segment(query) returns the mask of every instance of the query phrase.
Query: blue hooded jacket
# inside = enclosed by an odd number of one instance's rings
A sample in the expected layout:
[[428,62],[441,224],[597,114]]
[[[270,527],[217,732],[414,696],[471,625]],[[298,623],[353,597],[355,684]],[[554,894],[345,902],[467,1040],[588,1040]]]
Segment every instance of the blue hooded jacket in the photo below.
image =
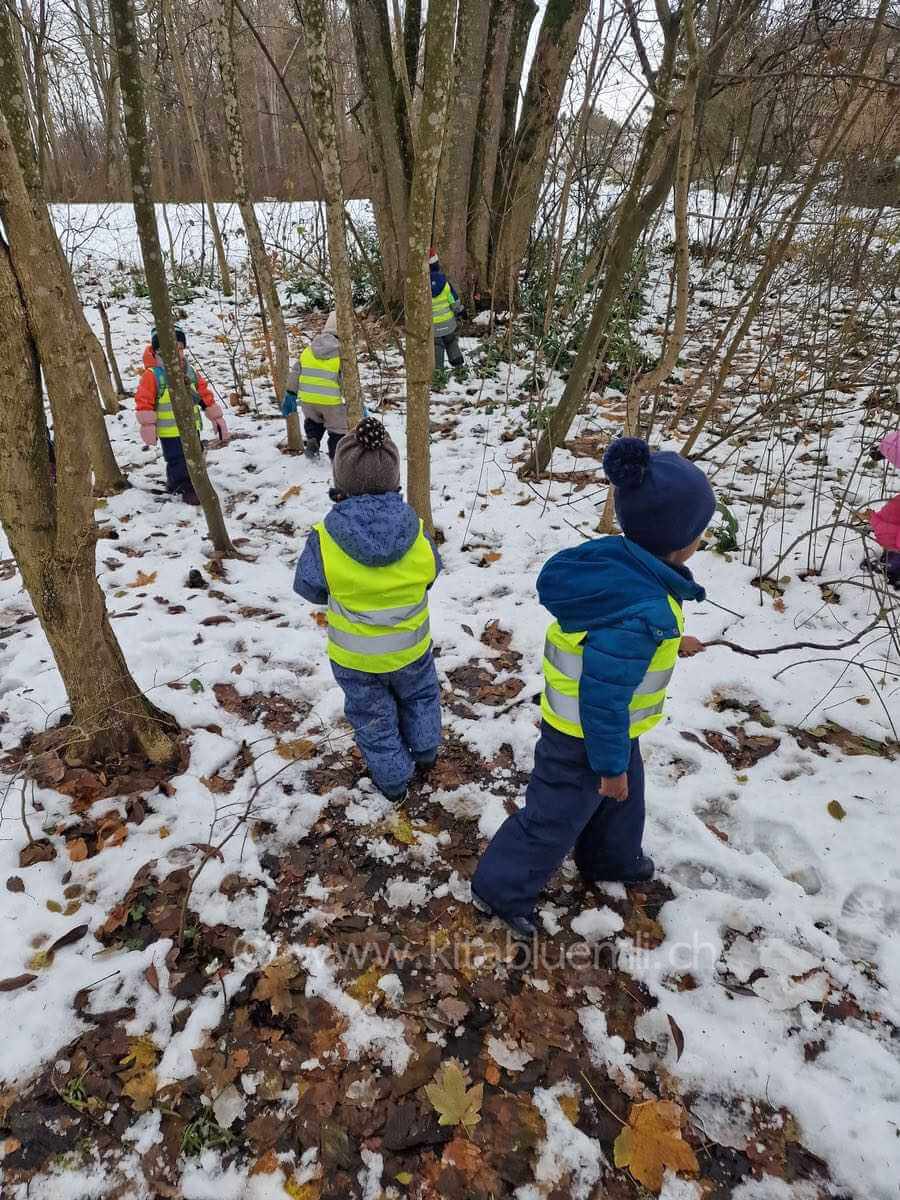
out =
[[540,603],[552,613],[565,633],[587,631],[579,693],[580,714],[588,760],[596,773],[610,778],[626,771],[630,757],[629,718],[628,706],[660,642],[679,633],[667,598],[669,594],[678,601],[704,599],[705,593],[686,568],[664,562],[625,537],[608,536],[557,553],[545,565],[536,581]]
[[[396,492],[376,495],[368,494],[350,497],[337,503],[324,520],[327,532],[349,556],[364,565],[374,567],[385,566],[402,558],[412,546],[418,536],[420,524],[417,514]],[[294,591],[313,604],[324,605],[328,599],[328,588],[324,570],[318,532],[313,528],[295,570]],[[443,565],[435,546],[431,543],[438,574]]]

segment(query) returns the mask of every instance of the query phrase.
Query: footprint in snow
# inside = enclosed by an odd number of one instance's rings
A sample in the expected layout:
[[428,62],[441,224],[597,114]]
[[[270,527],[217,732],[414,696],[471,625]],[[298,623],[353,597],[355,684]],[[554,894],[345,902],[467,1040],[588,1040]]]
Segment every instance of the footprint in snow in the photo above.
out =
[[773,863],[785,879],[799,884],[808,895],[816,895],[823,889],[822,876],[814,863],[816,858],[815,852],[807,841],[791,826],[785,823],[767,820],[757,820],[752,827],[752,839],[755,848],[763,852]]
[[872,884],[861,884],[852,889],[842,904],[841,920],[837,930],[838,940],[851,958],[871,960],[875,957],[883,937],[900,932],[900,892]]
[[767,890],[754,883],[737,876],[722,877],[719,873],[709,867],[699,863],[685,861],[676,864],[666,872],[667,877],[684,888],[716,891],[739,898],[761,899],[768,895]]

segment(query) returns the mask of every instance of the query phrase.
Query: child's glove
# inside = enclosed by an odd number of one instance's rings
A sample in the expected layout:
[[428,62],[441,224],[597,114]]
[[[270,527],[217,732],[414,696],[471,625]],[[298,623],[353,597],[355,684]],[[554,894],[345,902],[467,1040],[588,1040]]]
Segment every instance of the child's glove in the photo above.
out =
[[139,433],[142,441],[146,446],[151,447],[155,445],[157,440],[157,429],[156,416],[155,412],[147,411],[138,411],[137,416],[139,427]]
[[286,392],[282,406],[282,414],[285,418],[297,412],[297,397],[295,393],[290,392]]
[[231,436],[224,418],[223,410],[219,404],[215,403],[205,410],[207,417],[215,429],[222,445],[228,444]]

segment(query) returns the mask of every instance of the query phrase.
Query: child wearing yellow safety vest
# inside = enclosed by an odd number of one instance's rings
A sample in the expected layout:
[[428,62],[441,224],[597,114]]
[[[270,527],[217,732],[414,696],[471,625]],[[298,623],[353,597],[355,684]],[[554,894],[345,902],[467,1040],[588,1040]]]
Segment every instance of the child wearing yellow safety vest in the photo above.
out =
[[653,452],[638,438],[621,438],[608,448],[602,465],[614,489],[615,509],[625,537],[603,537],[556,554],[543,568],[537,582],[539,599],[556,619],[546,633],[543,662],[542,725],[524,806],[501,825],[482,858],[472,881],[473,904],[479,911],[499,917],[520,937],[537,933],[534,910],[540,891],[568,853],[573,852],[576,866],[586,881],[648,882],[654,874],[654,863],[641,849],[644,826],[644,777],[639,738],[661,721],[666,689],[678,658],[704,649],[697,639],[684,636],[683,602],[706,596],[686,567],[715,511],[715,495],[703,471],[675,452]]
[[442,566],[438,554],[416,514],[400,495],[400,455],[381,422],[367,417],[339,443],[334,460],[334,508],[311,532],[295,571],[294,590],[315,605],[327,605],[328,650],[333,673],[345,696],[345,713],[375,785],[394,803],[403,799],[415,769],[427,770],[435,762],[441,738],[440,691],[432,651],[427,594]]
[[436,250],[432,246],[429,251],[429,265],[432,300],[432,320],[435,351],[435,370],[443,370],[446,356],[454,369],[461,368],[465,364],[459,344],[456,319],[464,310],[458,294],[442,270]]
[[336,311],[331,311],[328,316],[323,329],[302,352],[289,375],[281,412],[285,417],[296,412],[299,401],[304,420],[305,454],[312,459],[320,453],[320,444],[327,430],[329,456],[333,460],[338,443],[348,430],[347,408],[342,395],[340,344],[337,334]]

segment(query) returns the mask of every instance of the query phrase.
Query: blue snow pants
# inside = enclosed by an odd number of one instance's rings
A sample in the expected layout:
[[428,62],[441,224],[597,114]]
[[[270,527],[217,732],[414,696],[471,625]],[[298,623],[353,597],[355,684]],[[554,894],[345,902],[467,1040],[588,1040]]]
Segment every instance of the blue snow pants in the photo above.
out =
[[565,734],[542,721],[540,737],[536,747],[534,769],[526,791],[525,806],[507,818],[490,843],[480,861],[472,881],[472,891],[498,913],[508,916],[524,916],[532,914],[540,891],[570,851],[582,876],[591,881],[627,876],[640,859],[645,816],[643,764],[638,739],[632,740],[630,762],[627,770],[629,795],[624,803],[598,795],[599,778],[588,763],[584,741]]
[[167,484],[168,490],[173,493],[180,493],[184,491],[193,489],[189,474],[182,443],[180,436],[166,438],[160,438],[159,441],[166,464]]
[[431,649],[421,658],[398,671],[379,674],[356,671],[332,662],[333,673],[345,696],[345,714],[353,728],[356,742],[365,760],[374,784],[390,797],[401,794],[411,779],[417,762],[428,762],[436,755],[441,739],[440,688]]

